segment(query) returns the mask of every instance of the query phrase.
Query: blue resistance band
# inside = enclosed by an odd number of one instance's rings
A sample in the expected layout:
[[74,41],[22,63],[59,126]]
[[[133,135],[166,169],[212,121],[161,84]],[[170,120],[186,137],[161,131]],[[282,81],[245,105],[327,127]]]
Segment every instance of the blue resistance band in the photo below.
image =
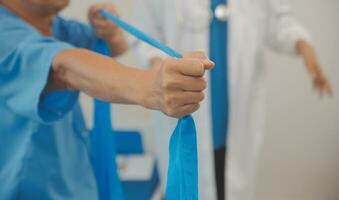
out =
[[[198,200],[198,168],[197,149],[196,130],[194,121],[191,115],[180,118],[171,137],[169,151],[170,151],[167,182],[166,193],[166,200]],[[132,35],[154,47],[160,49],[171,57],[182,58],[182,55],[134,27],[121,20],[120,18],[106,11],[102,10],[101,15]]]
[[[94,126],[91,132],[91,139],[92,159],[95,176],[99,194],[99,200],[121,200],[125,199],[123,194],[123,190],[118,174],[118,167],[115,160],[116,156],[116,143],[114,135],[114,131],[112,128],[111,123],[110,104],[99,100],[95,99],[94,104]],[[107,46],[102,40],[97,40],[95,51],[103,55],[109,56],[110,54],[109,48]]]

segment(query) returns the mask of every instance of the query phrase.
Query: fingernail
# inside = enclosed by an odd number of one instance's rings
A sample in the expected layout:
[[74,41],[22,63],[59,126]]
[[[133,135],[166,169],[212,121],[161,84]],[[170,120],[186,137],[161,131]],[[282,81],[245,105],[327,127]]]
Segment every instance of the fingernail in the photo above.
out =
[[208,59],[206,59],[203,61],[204,65],[214,65],[216,64],[212,61]]

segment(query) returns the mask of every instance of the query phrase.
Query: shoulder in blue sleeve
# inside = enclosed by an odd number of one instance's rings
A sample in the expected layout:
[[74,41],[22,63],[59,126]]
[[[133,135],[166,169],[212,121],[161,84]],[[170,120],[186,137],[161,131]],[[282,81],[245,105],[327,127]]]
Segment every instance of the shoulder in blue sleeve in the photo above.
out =
[[42,36],[38,31],[4,8],[0,6],[0,94],[0,98],[6,105],[7,109],[16,114],[34,120],[41,122],[48,122],[59,119],[71,109],[73,104],[77,101],[78,92],[62,92],[49,94],[42,98],[42,93],[47,83],[52,62],[55,56],[62,51],[73,48],[70,44],[51,38]]
[[66,20],[60,17],[57,17],[54,23],[53,30],[55,38],[56,38],[62,41],[67,42],[78,48],[83,48],[91,50],[94,50],[96,45],[97,39],[95,32],[91,26],[82,23],[77,21],[71,20]]

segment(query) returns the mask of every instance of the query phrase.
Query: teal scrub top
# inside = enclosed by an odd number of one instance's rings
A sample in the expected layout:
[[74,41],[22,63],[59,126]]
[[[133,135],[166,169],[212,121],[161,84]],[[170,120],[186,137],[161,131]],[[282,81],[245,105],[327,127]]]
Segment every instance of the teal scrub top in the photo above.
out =
[[78,101],[79,92],[75,91],[65,91],[43,94],[43,90],[47,82],[53,58],[60,52],[72,48],[82,48],[93,49],[96,39],[95,33],[90,27],[74,21],[67,21],[57,16],[53,26],[54,37],[46,37],[42,35],[34,28],[0,5],[0,184],[0,199],[25,199],[29,200],[44,199],[79,199],[84,200],[89,199],[94,200],[99,198],[90,156],[89,132],[86,128]]

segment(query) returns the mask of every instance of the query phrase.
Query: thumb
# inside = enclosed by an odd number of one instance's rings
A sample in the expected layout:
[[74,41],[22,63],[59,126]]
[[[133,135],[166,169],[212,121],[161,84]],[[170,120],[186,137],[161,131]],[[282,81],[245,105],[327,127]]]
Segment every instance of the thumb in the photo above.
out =
[[208,58],[206,54],[207,53],[205,53],[201,51],[191,51],[193,52],[189,52],[185,53],[183,57],[186,58],[192,58],[201,59],[202,64],[203,63],[205,71],[206,70],[208,70],[214,67],[214,62],[209,59]]
[[215,65],[215,63],[209,59],[205,59],[201,62],[203,62],[204,68],[205,70],[209,70],[213,68]]

